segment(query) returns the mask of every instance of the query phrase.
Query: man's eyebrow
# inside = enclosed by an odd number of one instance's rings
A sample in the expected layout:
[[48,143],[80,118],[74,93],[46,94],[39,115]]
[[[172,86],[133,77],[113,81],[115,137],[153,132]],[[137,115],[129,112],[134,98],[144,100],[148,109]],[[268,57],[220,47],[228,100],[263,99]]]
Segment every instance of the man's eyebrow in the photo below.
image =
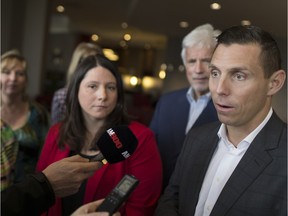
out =
[[212,69],[218,68],[216,66],[210,63],[208,66],[210,68],[214,68]]
[[230,67],[229,72],[234,73],[241,72],[248,73],[252,73],[253,75],[253,72],[248,69],[248,68],[244,66],[245,67],[237,67],[231,68]]
[[200,60],[205,61],[209,61],[210,63],[211,59],[212,58],[203,58]]
[[196,60],[196,58],[189,58],[187,62],[195,62]]

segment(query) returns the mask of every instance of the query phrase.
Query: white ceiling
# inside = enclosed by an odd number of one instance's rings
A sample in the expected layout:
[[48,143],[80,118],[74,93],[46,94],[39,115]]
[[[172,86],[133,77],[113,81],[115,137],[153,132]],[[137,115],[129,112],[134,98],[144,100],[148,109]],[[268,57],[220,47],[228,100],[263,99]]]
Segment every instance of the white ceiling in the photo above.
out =
[[[53,14],[52,30],[64,28],[67,31],[79,32],[87,34],[97,33],[102,40],[112,44],[119,43],[124,33],[128,32],[132,34],[132,44],[142,44],[149,43],[153,46],[159,48],[164,47],[168,38],[182,38],[196,26],[209,22],[216,28],[222,30],[230,26],[240,24],[241,20],[248,19],[255,25],[257,25],[272,33],[275,37],[280,39],[287,38],[287,0],[222,0],[218,1],[222,6],[221,10],[214,11],[209,8],[212,1],[202,0],[52,0],[52,5],[51,10]],[[62,15],[56,14],[55,9],[58,4],[65,6],[65,11]],[[184,20],[190,23],[189,28],[181,29],[177,23]],[[129,26],[125,31],[121,27],[122,22],[127,22]]]

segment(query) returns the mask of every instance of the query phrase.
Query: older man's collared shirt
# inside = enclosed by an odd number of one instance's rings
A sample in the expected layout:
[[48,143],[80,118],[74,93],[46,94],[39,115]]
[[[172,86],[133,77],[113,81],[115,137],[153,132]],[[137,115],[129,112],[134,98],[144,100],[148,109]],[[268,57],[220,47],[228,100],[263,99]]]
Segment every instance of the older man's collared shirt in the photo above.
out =
[[187,123],[186,130],[185,134],[187,134],[190,129],[194,124],[200,115],[207,105],[209,101],[211,98],[211,94],[209,91],[207,94],[203,95],[196,100],[194,99],[193,94],[193,89],[191,88],[189,88],[186,94],[187,99],[190,104],[189,118]]
[[213,156],[205,176],[200,193],[198,202],[196,207],[195,216],[209,216],[223,188],[246,151],[254,139],[261,130],[266,124],[272,115],[273,112],[271,108],[268,114],[259,126],[240,142],[237,146],[237,148],[228,140],[226,132],[226,128],[224,124],[222,124],[218,132],[219,141],[218,146]]

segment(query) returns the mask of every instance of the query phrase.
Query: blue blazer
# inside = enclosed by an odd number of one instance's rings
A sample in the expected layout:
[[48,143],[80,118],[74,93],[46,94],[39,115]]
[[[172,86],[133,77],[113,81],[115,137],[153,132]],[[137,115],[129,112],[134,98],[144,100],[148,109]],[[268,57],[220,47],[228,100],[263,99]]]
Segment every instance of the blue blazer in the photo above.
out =
[[[150,124],[150,128],[154,131],[159,149],[163,165],[163,188],[165,188],[168,183],[175,166],[177,158],[181,150],[185,137],[185,133],[189,115],[190,105],[187,99],[186,95],[188,88],[175,91],[163,95],[159,100],[156,107],[152,120]],[[217,113],[213,104],[212,100],[210,100],[206,107],[196,121],[192,128],[214,121],[218,120]]]
[[[225,185],[216,202],[210,216],[244,216],[248,215],[267,216],[287,216],[287,124],[282,121],[274,112],[267,123],[254,139]],[[220,127],[220,122],[215,122],[189,131],[169,184],[159,202],[155,215],[158,216],[194,215],[200,192],[203,181],[210,162],[219,140],[217,133]]]

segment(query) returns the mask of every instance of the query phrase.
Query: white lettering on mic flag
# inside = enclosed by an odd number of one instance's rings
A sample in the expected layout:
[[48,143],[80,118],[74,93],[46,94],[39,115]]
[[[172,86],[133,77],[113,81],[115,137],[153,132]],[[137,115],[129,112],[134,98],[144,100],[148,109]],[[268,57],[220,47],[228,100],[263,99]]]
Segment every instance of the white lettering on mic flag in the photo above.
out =
[[130,155],[128,151],[123,152],[120,154],[122,154],[124,158],[126,158],[130,157]]

